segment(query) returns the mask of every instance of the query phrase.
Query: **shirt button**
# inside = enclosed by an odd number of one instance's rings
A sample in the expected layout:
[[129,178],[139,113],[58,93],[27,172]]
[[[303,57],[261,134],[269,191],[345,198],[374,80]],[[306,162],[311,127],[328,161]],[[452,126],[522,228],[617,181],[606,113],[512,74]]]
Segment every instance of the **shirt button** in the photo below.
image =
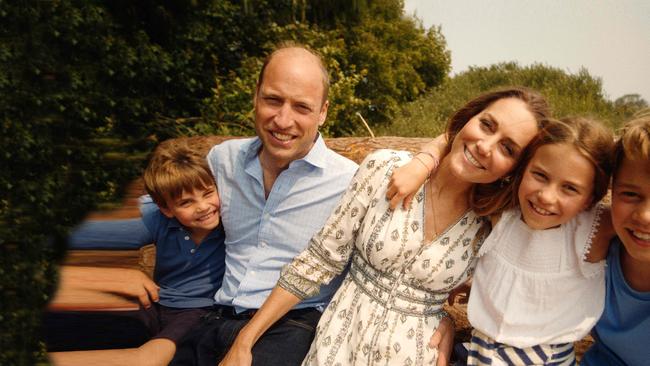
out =
[[185,236],[184,238],[185,240],[189,240],[191,238],[189,236]]
[[196,250],[197,249],[193,248],[190,250],[190,254],[191,252],[192,254],[196,252]]

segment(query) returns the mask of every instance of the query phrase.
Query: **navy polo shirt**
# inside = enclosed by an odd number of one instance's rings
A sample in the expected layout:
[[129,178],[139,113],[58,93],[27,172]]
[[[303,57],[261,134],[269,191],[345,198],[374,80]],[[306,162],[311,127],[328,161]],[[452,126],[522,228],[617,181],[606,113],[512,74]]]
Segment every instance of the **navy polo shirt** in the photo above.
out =
[[161,305],[177,308],[192,308],[213,306],[215,293],[221,286],[225,265],[224,232],[221,224],[215,229],[198,245],[193,242],[189,232],[174,218],[167,218],[149,196],[141,196],[140,201],[140,209],[142,217],[138,219],[97,221],[86,221],[69,236],[69,244],[72,249],[136,249],[153,242],[156,246],[156,264],[154,270],[154,280],[160,288],[159,295]]

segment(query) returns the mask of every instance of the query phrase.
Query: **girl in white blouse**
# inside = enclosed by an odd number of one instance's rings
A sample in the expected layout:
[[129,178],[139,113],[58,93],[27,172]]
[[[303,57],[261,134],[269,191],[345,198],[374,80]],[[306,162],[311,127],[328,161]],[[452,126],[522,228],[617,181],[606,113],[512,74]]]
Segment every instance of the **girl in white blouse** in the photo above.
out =
[[474,275],[468,309],[468,318],[474,328],[469,349],[468,365],[576,365],[573,342],[581,339],[589,332],[599,318],[604,306],[604,260],[608,241],[612,234],[611,223],[603,205],[597,204],[607,191],[611,170],[610,153],[614,143],[611,132],[600,124],[584,119],[574,118],[550,123],[530,145],[519,171],[515,172],[513,188],[510,192],[501,192],[504,204],[519,205],[492,219],[493,229],[479,251],[480,258]]

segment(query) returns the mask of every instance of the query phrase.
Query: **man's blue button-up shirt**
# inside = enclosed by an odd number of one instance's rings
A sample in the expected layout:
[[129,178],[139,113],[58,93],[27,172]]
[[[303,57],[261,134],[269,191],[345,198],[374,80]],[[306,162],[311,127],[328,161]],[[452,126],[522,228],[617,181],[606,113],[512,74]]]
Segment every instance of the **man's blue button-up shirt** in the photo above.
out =
[[[222,287],[214,296],[217,304],[234,306],[237,311],[259,308],[268,296],[278,280],[282,266],[289,262],[306,247],[310,239],[323,225],[335,207],[357,169],[357,164],[337,154],[325,146],[323,139],[319,136],[311,150],[304,158],[293,161],[277,178],[266,200],[263,182],[263,174],[258,155],[261,145],[259,138],[230,140],[213,147],[208,156],[208,161],[216,179],[221,201],[221,215],[226,234],[226,270]],[[302,301],[296,308],[313,307],[323,309],[340,283],[339,279],[322,287],[319,296]]]

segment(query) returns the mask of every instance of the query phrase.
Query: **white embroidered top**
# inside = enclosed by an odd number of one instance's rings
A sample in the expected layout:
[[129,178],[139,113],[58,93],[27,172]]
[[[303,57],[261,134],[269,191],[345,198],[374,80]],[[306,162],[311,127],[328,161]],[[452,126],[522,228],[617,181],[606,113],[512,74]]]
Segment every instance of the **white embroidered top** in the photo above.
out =
[[468,307],[468,318],[473,327],[499,342],[520,348],[543,344],[556,344],[576,341],[584,337],[599,319],[604,306],[605,288],[604,271],[605,261],[590,263],[584,260],[591,246],[591,241],[597,230],[601,206],[597,205],[592,209],[581,213],[573,219],[559,227],[545,230],[533,230],[524,223],[519,210],[505,211],[479,251],[479,259],[474,276]]

